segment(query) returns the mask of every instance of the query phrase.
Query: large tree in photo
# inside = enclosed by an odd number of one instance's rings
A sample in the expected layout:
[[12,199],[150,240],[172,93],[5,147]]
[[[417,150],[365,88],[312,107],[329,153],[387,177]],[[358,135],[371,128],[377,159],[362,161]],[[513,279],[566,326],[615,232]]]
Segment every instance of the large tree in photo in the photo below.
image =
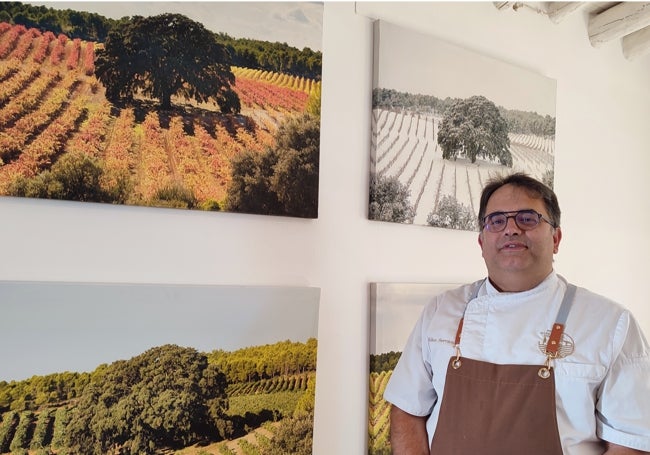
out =
[[442,149],[444,159],[455,159],[462,155],[474,162],[480,157],[488,159],[496,159],[502,164],[512,168],[512,156],[509,149],[510,145],[507,122],[501,115],[495,104],[483,96],[474,96],[464,99],[457,99],[450,105],[440,126],[438,141]]
[[180,448],[199,442],[219,439],[218,424],[227,407],[226,378],[214,365],[208,365],[207,356],[194,349],[171,345],[153,348],[129,360],[124,360],[101,366],[94,372],[90,383],[83,391],[71,413],[67,433],[67,445],[72,453],[83,455],[101,455],[109,453],[154,454],[169,448]]
[[199,23],[179,14],[168,14],[146,17],[137,16],[121,20],[109,34],[103,49],[98,49],[94,72],[106,88],[106,97],[113,102],[132,99],[136,93],[158,99],[162,108],[167,109],[171,107],[171,96],[176,95],[202,102],[213,99],[223,113],[239,113],[241,107],[239,98],[233,89],[235,78],[230,68],[231,58],[225,47],[216,41],[216,35]]

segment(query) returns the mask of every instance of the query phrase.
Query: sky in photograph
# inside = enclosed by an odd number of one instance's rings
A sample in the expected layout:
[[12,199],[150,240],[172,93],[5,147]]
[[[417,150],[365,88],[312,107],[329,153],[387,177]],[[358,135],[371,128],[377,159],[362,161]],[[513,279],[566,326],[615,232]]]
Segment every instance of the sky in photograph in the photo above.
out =
[[34,376],[66,371],[91,372],[100,364],[129,359],[153,347],[169,344],[195,348],[203,353],[219,349],[230,351],[245,347],[271,344],[286,340],[304,342],[311,337],[317,338],[320,289],[310,287],[140,285],[25,282],[0,282],[0,381],[22,380]]
[[377,87],[417,94],[433,95],[439,98],[466,98],[476,95],[484,96],[496,104],[508,109],[522,110],[555,117],[556,101],[556,81],[536,73],[472,51],[447,43],[432,36],[404,28],[384,21],[380,21]]
[[371,293],[370,354],[380,354],[392,351],[401,352],[425,305],[437,295],[445,291],[459,286],[459,284],[402,283],[372,283],[373,289]]
[[235,38],[246,38],[285,43],[300,49],[307,47],[315,51],[322,51],[322,22],[323,6],[322,2],[232,2],[215,1],[195,2],[186,1],[168,2],[134,2],[118,1],[114,2],[87,1],[83,2],[25,2],[35,5],[40,5],[60,9],[69,9],[97,13],[109,18],[116,19],[133,15],[147,16],[168,13],[179,13],[201,23],[211,31],[225,33]]

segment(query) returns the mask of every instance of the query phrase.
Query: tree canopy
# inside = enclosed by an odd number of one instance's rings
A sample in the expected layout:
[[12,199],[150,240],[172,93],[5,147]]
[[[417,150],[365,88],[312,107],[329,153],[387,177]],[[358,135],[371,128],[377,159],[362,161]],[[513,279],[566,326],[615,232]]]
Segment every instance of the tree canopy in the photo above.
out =
[[394,176],[390,177],[379,175],[371,177],[369,197],[369,219],[373,220],[404,223],[410,223],[414,220],[415,212],[414,208],[410,203],[410,191],[407,186],[403,184]]
[[268,149],[264,152],[246,151],[233,160],[232,183],[228,190],[228,209],[232,211],[271,215],[279,215],[312,218],[317,217],[318,203],[318,182],[320,139],[320,122],[318,117],[308,114],[295,118],[291,118],[280,126],[276,135],[277,149]]
[[252,381],[316,370],[316,362],[317,342],[316,338],[310,338],[306,343],[292,342],[288,340],[270,345],[258,346],[243,348],[233,352],[226,352],[222,350],[216,350],[208,355],[209,362],[217,366],[226,376],[229,383]]
[[395,109],[404,109],[417,112],[432,112],[439,113],[443,112],[451,101],[450,98],[443,100],[431,95],[414,94],[402,92],[393,89],[375,88],[372,93],[372,108]]
[[390,352],[372,355],[371,353],[370,357],[370,372],[374,372],[379,373],[383,371],[392,371],[395,367],[400,358],[402,353],[394,351],[390,351]]
[[447,111],[440,127],[438,141],[443,151],[443,159],[455,159],[460,156],[468,157],[473,164],[478,157],[490,159],[498,159],[501,164],[512,167],[512,158],[509,148],[508,127],[506,122],[493,102],[482,96],[473,96],[469,98],[456,100]]
[[61,9],[18,2],[0,2],[0,20],[37,28],[43,31],[50,31],[56,34],[62,33],[73,38],[95,41],[103,41],[106,37],[108,31],[117,21],[105,17],[99,14],[67,9]]
[[470,230],[477,230],[478,227],[476,218],[470,207],[460,203],[453,195],[444,195],[436,208],[429,213],[427,219],[427,223],[431,226],[451,229]]
[[81,152],[72,152],[62,156],[51,168],[31,178],[20,177],[9,189],[9,194],[15,196],[93,202],[112,202],[120,199],[124,195],[117,191],[113,194],[101,188],[101,180],[104,172],[98,160]]
[[233,65],[250,68],[256,68],[319,80],[321,79],[322,65],[322,52],[314,51],[307,47],[299,50],[284,43],[263,41],[244,38],[236,39],[225,33],[217,33],[217,41],[225,46],[231,54],[233,61]]
[[127,361],[118,361],[97,372],[93,382],[86,387],[73,413],[68,431],[68,445],[76,454],[108,454],[116,447],[124,447],[131,453],[153,453],[162,447],[181,447],[197,441],[212,431],[216,434],[216,418],[227,408],[226,377],[213,365],[209,365],[206,356],[193,349],[170,345],[157,347]]
[[130,19],[119,22],[108,35],[103,49],[98,50],[94,72],[106,88],[106,97],[113,102],[132,98],[137,92],[158,99],[162,108],[171,108],[171,96],[176,95],[202,102],[214,99],[223,113],[239,113],[241,106],[240,101],[234,90],[235,77],[230,68],[231,58],[225,47],[217,42],[215,34],[209,31],[201,24],[179,14],[166,14],[147,17],[135,16]]
[[529,112],[518,110],[508,110],[501,107],[499,109],[501,114],[505,119],[508,124],[508,131],[512,133],[517,133],[530,134],[547,137],[555,137],[555,118],[548,115],[543,116],[534,112]]

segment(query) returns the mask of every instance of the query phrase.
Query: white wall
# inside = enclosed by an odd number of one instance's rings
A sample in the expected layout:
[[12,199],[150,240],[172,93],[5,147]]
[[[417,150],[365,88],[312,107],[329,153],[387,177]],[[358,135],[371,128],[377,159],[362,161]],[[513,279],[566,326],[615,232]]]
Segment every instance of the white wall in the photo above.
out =
[[617,43],[593,50],[586,39],[586,18],[578,13],[558,25],[532,12],[497,11],[491,3],[362,3],[335,2],[325,4],[320,209],[318,220],[197,212],[5,198],[0,198],[0,280],[24,280],[274,285],[304,285],[321,287],[315,454],[362,454],[365,449],[369,281],[464,282],[483,276],[484,268],[474,233],[367,221],[366,216],[370,118],[371,46],[371,16],[423,31],[456,44],[555,78],[558,86],[555,185],[563,211],[563,240],[555,268],[573,282],[616,299],[630,308],[650,335],[650,307],[647,295],[650,212],[650,59],[627,63]]

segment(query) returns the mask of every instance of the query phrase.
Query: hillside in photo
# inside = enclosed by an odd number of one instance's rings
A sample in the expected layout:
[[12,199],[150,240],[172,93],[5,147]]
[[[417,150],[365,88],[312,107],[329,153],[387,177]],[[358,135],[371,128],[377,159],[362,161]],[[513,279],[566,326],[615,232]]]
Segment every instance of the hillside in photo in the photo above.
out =
[[269,345],[249,347],[230,352],[219,350],[203,353],[191,348],[169,345],[152,348],[133,358],[100,365],[90,373],[65,372],[33,377],[20,381],[0,381],[0,453],[23,454],[179,454],[227,455],[257,453],[310,455],[312,442],[317,341],[311,338],[305,343],[285,341]]

